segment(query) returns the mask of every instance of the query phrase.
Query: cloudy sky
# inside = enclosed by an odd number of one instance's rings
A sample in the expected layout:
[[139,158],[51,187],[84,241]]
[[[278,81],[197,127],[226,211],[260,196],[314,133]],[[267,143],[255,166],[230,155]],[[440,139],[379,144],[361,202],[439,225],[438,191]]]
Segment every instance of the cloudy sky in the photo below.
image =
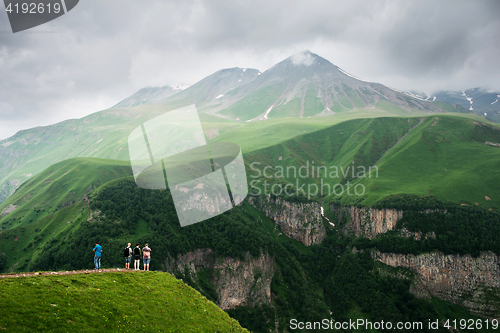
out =
[[185,0],[181,1],[157,0],[140,1],[122,0],[82,0],[72,11],[53,21],[26,31],[13,34],[3,7],[0,13],[0,140],[9,137],[19,130],[54,123],[71,118],[77,118],[110,107],[144,86],[191,84],[220,69],[232,67],[251,67],[263,71],[294,53],[307,49],[323,57],[355,76],[399,89],[432,92],[438,90],[461,90],[479,86],[500,92],[500,1],[493,0],[405,1],[378,0],[360,1],[309,0],[305,1],[273,0],[244,1],[240,0]]

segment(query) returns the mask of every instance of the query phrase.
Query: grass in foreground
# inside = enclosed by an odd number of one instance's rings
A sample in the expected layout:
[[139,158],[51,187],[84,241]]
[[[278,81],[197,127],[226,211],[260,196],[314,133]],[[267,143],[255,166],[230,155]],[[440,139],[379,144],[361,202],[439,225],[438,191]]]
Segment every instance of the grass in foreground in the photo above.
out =
[[0,280],[0,307],[3,313],[0,317],[0,330],[11,332],[50,332],[55,331],[72,332],[247,332],[236,320],[232,319],[223,311],[196,291],[167,273],[153,272],[114,272],[105,273],[7,278]]

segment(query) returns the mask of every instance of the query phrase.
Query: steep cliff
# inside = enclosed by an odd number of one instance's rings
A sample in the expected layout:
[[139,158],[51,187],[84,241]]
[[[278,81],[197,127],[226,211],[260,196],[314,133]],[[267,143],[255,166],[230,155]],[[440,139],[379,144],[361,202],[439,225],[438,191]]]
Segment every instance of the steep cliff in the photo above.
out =
[[15,192],[15,190],[19,187],[20,183],[20,179],[9,179],[11,180],[6,180],[4,184],[0,187],[0,203],[4,202],[11,194]]
[[266,216],[274,220],[281,228],[284,234],[291,238],[299,241],[308,246],[321,243],[326,237],[326,231],[322,220],[320,203],[314,202],[303,203],[299,202],[289,202],[279,198],[274,198],[270,196],[264,199],[260,197],[255,197],[249,196],[247,199],[249,203],[255,206],[264,212]]
[[[371,255],[377,260],[385,264],[395,267],[405,267],[415,272],[430,294],[436,297],[464,306],[477,315],[492,318],[500,318],[500,276],[499,257],[491,252],[485,252],[475,259],[469,255],[462,256],[456,255],[445,255],[441,253],[426,253],[418,256],[376,252]],[[420,297],[425,295],[420,288],[413,288],[413,293]]]
[[10,204],[12,205],[10,205],[4,209],[3,210],[0,214],[0,218],[6,216],[14,211],[19,207],[15,205]]
[[199,280],[197,275],[201,270],[206,270],[210,272],[212,277],[211,282],[217,293],[219,307],[224,310],[230,309],[240,305],[244,305],[253,306],[260,303],[270,304],[271,300],[271,281],[274,275],[275,267],[273,258],[267,254],[263,253],[257,258],[252,258],[248,253],[244,261],[229,257],[217,257],[212,249],[198,249],[198,250],[190,252],[175,259],[170,258],[165,265],[167,271],[173,274],[180,272],[189,274],[193,281]]
[[343,225],[343,229],[346,233],[353,232],[355,236],[365,236],[371,239],[377,235],[394,229],[398,220],[403,217],[403,211],[392,209],[377,209],[370,207],[352,207],[338,206],[331,204],[330,209],[336,219],[338,224]]

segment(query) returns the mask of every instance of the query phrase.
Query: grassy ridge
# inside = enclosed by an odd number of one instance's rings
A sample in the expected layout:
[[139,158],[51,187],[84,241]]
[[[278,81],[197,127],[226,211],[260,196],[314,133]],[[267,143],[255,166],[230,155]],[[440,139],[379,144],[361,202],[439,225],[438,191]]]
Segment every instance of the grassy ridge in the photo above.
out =
[[151,272],[109,272],[105,273],[10,278],[0,279],[0,307],[3,313],[0,319],[0,329],[10,332],[43,332],[56,330],[66,332],[87,332],[91,331],[114,332],[247,332],[238,323],[199,293],[167,273]]
[[[290,118],[272,119],[271,114],[269,120],[252,122],[239,126],[235,126],[212,140],[214,141],[227,142],[232,142],[238,144],[245,153],[277,145],[298,136],[317,131],[351,120],[360,119],[368,119],[382,117],[394,117],[395,114],[380,109],[368,110],[364,109],[353,111],[345,112],[331,116],[323,117],[299,118]],[[286,106],[290,104],[292,108],[293,101],[284,105]],[[278,107],[281,111],[282,106]]]
[[[500,149],[485,144],[486,141],[500,144],[500,130],[493,126],[458,117],[440,116],[438,117],[429,117],[412,131],[396,146],[385,154],[378,164],[379,170],[379,177],[359,179],[358,183],[364,185],[367,191],[361,202],[366,205],[370,205],[388,195],[402,193],[415,194],[423,196],[433,195],[444,201],[452,201],[457,203],[478,204],[488,208],[500,208]],[[351,198],[343,197],[342,201],[346,203],[353,202]]]
[[[351,120],[298,136],[267,148],[252,151],[245,154],[249,181],[260,178],[260,185],[265,179],[271,184],[302,184],[312,185],[329,184],[322,193],[312,193],[310,197],[316,200],[337,201],[346,205],[360,204],[372,205],[386,196],[403,193],[425,196],[433,195],[441,200],[475,205],[476,203],[487,208],[500,208],[500,148],[485,144],[485,142],[500,143],[500,128],[468,117],[441,115],[422,118],[384,118]],[[346,181],[350,181],[350,194],[354,193],[354,186],[362,185],[359,195],[350,195],[347,191]],[[344,192],[340,194],[333,193],[333,187],[337,184],[344,185]],[[266,167],[271,179],[263,176],[262,170]],[[298,173],[300,168],[310,171],[308,175]],[[376,165],[378,172],[367,173]],[[318,167],[322,168],[318,177]],[[281,175],[279,170],[286,170]]]
[[246,121],[252,119],[265,112],[279,97],[282,93],[285,87],[283,84],[277,84],[270,87],[261,88],[251,93],[232,105],[220,112],[221,114]]
[[12,213],[0,218],[0,228],[5,229],[22,226],[32,223],[56,211],[79,201],[90,191],[113,179],[132,175],[131,168],[129,162],[91,158],[75,158],[54,164],[22,185],[13,195],[0,205],[0,213],[11,205],[18,206]]
[[80,201],[70,206],[66,207],[35,222],[24,226],[11,228],[0,232],[0,272],[3,267],[10,268],[10,271],[30,271],[32,262],[45,255],[42,249],[57,248],[64,250],[67,248],[59,243],[72,238],[77,234],[82,222],[87,219],[88,215],[84,201]]

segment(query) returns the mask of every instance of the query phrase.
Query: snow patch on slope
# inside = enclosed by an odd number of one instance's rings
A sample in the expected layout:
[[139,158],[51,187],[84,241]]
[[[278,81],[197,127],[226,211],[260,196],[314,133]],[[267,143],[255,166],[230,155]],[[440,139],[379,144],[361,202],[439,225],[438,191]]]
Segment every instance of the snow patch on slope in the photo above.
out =
[[372,90],[374,92],[378,94],[386,99],[388,99],[387,97],[374,89],[372,87],[368,86],[368,88]]
[[358,80],[361,81],[371,83],[370,81],[367,81],[359,78],[350,74],[343,70],[339,67],[337,67],[338,69],[339,70],[344,74],[348,76]]
[[405,92],[391,87],[387,87],[390,89],[397,92],[404,94],[413,98],[418,99],[422,101],[424,101],[426,100],[422,98],[417,95],[415,95],[409,92]]
[[492,105],[496,103],[496,101],[497,103],[500,97],[500,95],[497,95],[497,99],[493,102],[490,104]]
[[[420,100],[424,101],[426,100],[421,97],[421,96],[413,94],[409,92],[402,92],[405,94],[409,96]],[[394,90],[396,89],[390,88]]]
[[266,112],[263,117],[264,119],[268,119],[268,117],[267,117],[271,110],[272,110],[273,106],[271,106]]
[[469,110],[472,111],[473,111],[473,105],[472,107],[473,101],[472,97],[468,97],[465,93],[465,90],[464,92],[463,90],[462,95],[466,97],[466,99],[470,102],[470,106]]

